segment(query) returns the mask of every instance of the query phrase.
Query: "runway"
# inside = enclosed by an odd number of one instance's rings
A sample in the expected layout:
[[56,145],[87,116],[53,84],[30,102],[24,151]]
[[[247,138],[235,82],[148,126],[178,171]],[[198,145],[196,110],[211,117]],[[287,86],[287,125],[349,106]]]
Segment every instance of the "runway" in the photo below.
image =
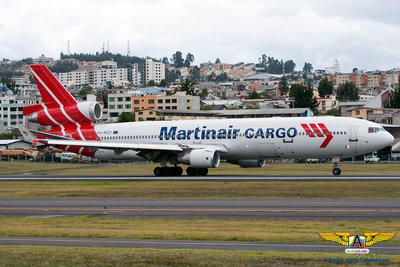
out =
[[316,219],[351,220],[377,219],[381,220],[388,219],[400,220],[400,199],[62,199],[0,199],[0,216],[38,216],[42,217],[65,216],[80,216],[84,215],[97,216],[126,217],[196,218],[224,218],[247,219]]
[[[97,238],[69,238],[29,237],[0,237],[0,245],[29,245],[52,246],[94,247],[132,248],[174,249],[205,249],[228,250],[274,251],[303,252],[318,252],[343,253],[346,247],[336,243],[323,241],[319,243],[303,242],[290,243],[288,242],[255,242],[233,241],[210,241],[188,240],[164,240],[134,239],[119,239]],[[398,244],[380,243],[369,247],[371,253],[395,255],[400,255],[400,247]]]
[[0,175],[0,182],[3,181],[146,181],[150,182],[155,181],[196,181],[217,182],[250,181],[280,181],[295,182],[318,181],[400,181],[400,175],[396,174],[392,175],[342,175],[338,176],[330,175],[239,175],[197,176],[179,176],[159,177],[148,175],[150,176],[138,176],[132,175],[128,176],[92,175],[81,175],[77,176],[71,175],[31,175],[28,174],[24,175]]

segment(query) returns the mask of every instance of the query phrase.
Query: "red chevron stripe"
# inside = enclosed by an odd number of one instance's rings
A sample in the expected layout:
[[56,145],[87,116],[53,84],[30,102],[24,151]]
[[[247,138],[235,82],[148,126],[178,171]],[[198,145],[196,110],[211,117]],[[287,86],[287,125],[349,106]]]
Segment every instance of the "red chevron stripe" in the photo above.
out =
[[322,144],[321,144],[320,148],[326,148],[327,146],[333,138],[333,135],[331,133],[326,127],[323,123],[318,123],[318,125],[323,132],[325,133],[326,137],[326,138]]
[[314,133],[313,133],[307,124],[301,124],[301,125],[309,137],[315,137]]

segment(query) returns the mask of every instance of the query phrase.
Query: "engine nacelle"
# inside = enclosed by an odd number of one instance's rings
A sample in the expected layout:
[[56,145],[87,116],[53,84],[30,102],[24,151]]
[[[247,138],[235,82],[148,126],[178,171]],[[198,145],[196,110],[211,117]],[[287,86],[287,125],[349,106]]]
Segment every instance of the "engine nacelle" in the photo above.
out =
[[77,104],[77,106],[80,112],[87,118],[91,121],[96,121],[102,118],[102,109],[101,105],[97,102],[81,102]]
[[242,160],[237,160],[239,161],[232,163],[238,165],[242,168],[260,168],[264,166],[266,162],[266,160],[264,159],[244,159]]
[[102,110],[101,105],[97,102],[82,102],[75,105],[63,106],[63,111],[58,107],[47,108],[47,111],[43,108],[29,115],[28,118],[29,121],[38,123],[44,126],[54,126],[59,125],[55,122],[57,122],[64,125],[76,122],[81,123],[88,123],[99,120],[102,115]]
[[190,165],[194,168],[217,168],[220,162],[220,155],[219,151],[214,150],[202,149],[196,149],[189,152],[190,153],[185,153],[177,158],[178,163],[182,163]]

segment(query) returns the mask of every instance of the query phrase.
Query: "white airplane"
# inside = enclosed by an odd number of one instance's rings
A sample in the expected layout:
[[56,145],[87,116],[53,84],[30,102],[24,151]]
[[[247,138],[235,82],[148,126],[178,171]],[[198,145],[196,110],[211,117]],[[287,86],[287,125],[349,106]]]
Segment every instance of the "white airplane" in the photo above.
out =
[[[244,168],[253,167],[263,167],[267,159],[333,158],[333,175],[340,175],[341,169],[337,166],[340,158],[350,157],[375,151],[390,146],[395,138],[377,123],[353,118],[331,117],[264,118],[252,119],[233,119],[136,122],[92,125],[92,122],[101,119],[102,109],[98,102],[77,102],[44,65],[32,65],[31,69],[43,99],[43,104],[25,107],[24,112],[29,120],[45,126],[52,126],[47,132],[28,130],[36,134],[37,142],[59,147],[65,150],[104,160],[135,160],[159,162],[161,166],[154,169],[155,176],[174,175],[180,176],[184,170],[178,164],[191,165],[186,169],[187,175],[207,175],[209,168],[217,168],[221,159]],[[174,167],[167,167],[168,163]]]

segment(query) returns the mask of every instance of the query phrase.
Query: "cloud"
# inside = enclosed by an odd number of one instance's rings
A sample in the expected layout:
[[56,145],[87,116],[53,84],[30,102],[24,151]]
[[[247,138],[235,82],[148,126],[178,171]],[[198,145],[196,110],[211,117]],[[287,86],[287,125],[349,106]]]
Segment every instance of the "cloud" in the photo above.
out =
[[54,1],[42,0],[33,1],[21,0],[2,3],[2,19],[0,23],[0,58],[20,59],[27,57],[36,57],[42,54],[58,58],[60,52],[66,52],[69,39],[71,52],[94,53],[101,50],[102,45],[109,42],[111,52],[125,54],[127,50],[127,40],[130,40],[131,55],[136,55],[142,57],[149,56],[157,58],[169,57],[179,49],[185,56],[189,51],[194,55],[196,64],[209,60],[213,61],[218,57],[224,62],[234,63],[239,61],[254,62],[264,53],[279,59],[293,59],[300,69],[306,61],[312,63],[315,69],[333,65],[335,59],[339,60],[344,71],[350,71],[354,67],[361,69],[386,69],[397,67],[400,59],[397,46],[400,40],[400,22],[397,18],[397,11],[400,6],[396,1],[326,1],[252,0],[248,1],[236,0],[226,1],[198,0],[171,0],[131,1],[87,0]]

